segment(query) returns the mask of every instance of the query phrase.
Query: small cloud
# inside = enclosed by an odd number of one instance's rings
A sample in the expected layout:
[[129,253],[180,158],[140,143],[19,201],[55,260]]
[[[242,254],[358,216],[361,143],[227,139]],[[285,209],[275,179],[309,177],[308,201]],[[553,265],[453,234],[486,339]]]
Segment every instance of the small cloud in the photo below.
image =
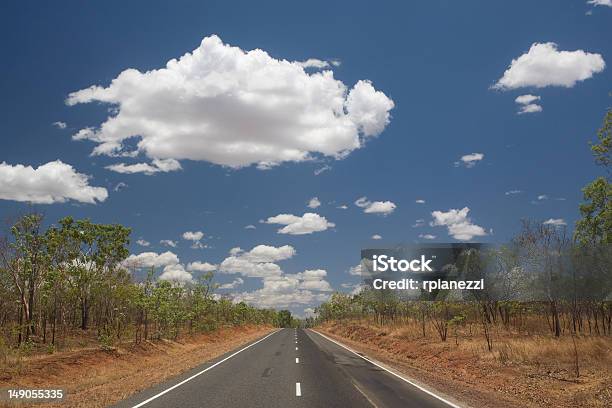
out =
[[187,231],[182,234],[182,238],[186,240],[195,241],[199,241],[204,237],[204,233],[201,231],[197,231],[193,232],[191,231]]
[[506,191],[504,194],[507,196],[515,195],[520,194],[524,191],[518,190],[509,190],[511,191]]
[[468,216],[470,210],[467,206],[462,209],[451,209],[445,212],[443,211],[434,211],[431,213],[434,220],[429,224],[432,226],[446,226],[448,230],[449,235],[458,240],[463,241],[468,241],[478,236],[486,236],[487,234],[484,228],[473,223]]
[[420,234],[418,237],[422,239],[431,240],[436,239],[436,236],[431,234]]
[[67,128],[67,124],[65,122],[61,121],[55,121],[57,122],[53,122],[52,125],[60,129],[65,129]]
[[382,236],[378,234],[375,234],[371,236],[371,239],[374,240],[381,240],[382,238]]
[[314,197],[310,199],[307,205],[309,208],[314,209],[315,209],[322,205],[321,204],[320,199],[319,201],[318,197]]
[[235,279],[230,283],[219,285],[219,289],[234,289],[239,286],[241,286],[244,282],[245,281],[241,278],[239,277]]
[[538,101],[542,98],[539,96],[528,94],[524,94],[526,95],[521,95],[516,98],[515,102],[520,105],[520,110],[516,113],[520,114],[540,112],[543,110],[541,106],[533,102]]
[[591,0],[587,1],[587,4],[590,4],[594,6],[603,6],[612,7],[612,0]]
[[324,172],[328,171],[332,169],[332,167],[328,165],[325,165],[317,169],[315,169],[314,174],[316,177]]
[[415,200],[415,203],[420,204],[425,204],[426,202],[426,201],[422,199],[419,199]]
[[472,154],[463,155],[460,159],[460,160],[454,163],[455,167],[458,167],[462,165],[467,168],[471,168],[475,166],[479,161],[483,160],[485,154],[481,153],[470,153]]
[[423,227],[425,224],[425,220],[423,219],[417,219],[412,227],[415,228]]
[[305,61],[296,61],[295,64],[305,69],[310,68],[319,69],[328,68],[330,67],[330,63],[326,61],[314,58],[310,58]]
[[256,226],[252,224],[248,224],[250,225],[247,225],[243,228],[248,229],[256,229]]
[[120,182],[112,189],[116,192],[120,191],[124,189],[129,186],[127,184],[123,182]]
[[315,213],[306,213],[301,216],[297,216],[290,214],[280,214],[276,216],[268,218],[265,222],[269,224],[280,224],[285,226],[276,231],[280,234],[301,235],[324,231],[335,226],[333,222],[328,222],[326,218]]
[[183,169],[182,168],[179,162],[174,159],[153,159],[152,164],[146,163],[138,163],[132,164],[120,163],[107,166],[105,168],[112,171],[123,174],[129,174],[142,173],[146,175],[152,175],[159,172],[169,172]]
[[397,208],[396,204],[390,201],[369,201],[365,196],[356,200],[354,204],[358,207],[363,208],[363,213],[373,214],[390,215]]
[[348,209],[348,206],[346,205],[341,205],[335,208],[340,209],[344,210]]
[[176,247],[178,243],[177,241],[169,240],[160,240],[160,244],[163,246],[175,248]]
[[189,271],[206,272],[211,272],[216,270],[218,266],[217,265],[206,262],[195,261],[188,264],[186,269]]
[[546,43],[533,43],[528,51],[512,61],[508,69],[492,88],[499,90],[509,90],[528,87],[542,88],[550,86],[556,86],[569,88],[573,87],[576,83],[590,78],[595,74],[603,71],[606,63],[600,54],[590,53],[580,49],[572,51],[559,51],[557,44],[550,42]]
[[558,219],[551,218],[543,222],[544,225],[550,225],[558,227],[562,226],[566,226],[567,224],[565,220],[560,218]]
[[541,194],[543,195],[539,195],[537,198],[538,201],[548,200],[550,198],[545,194]]
[[137,244],[141,246],[146,247],[150,246],[150,242],[147,241],[143,239],[140,239],[136,241]]

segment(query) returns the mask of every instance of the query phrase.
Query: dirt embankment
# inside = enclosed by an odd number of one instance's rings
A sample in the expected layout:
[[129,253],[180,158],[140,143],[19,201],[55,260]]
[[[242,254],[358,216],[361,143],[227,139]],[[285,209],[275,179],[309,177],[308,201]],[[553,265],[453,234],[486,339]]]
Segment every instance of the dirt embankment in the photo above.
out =
[[467,336],[449,337],[446,342],[441,342],[433,333],[425,338],[420,337],[419,331],[408,327],[380,327],[362,322],[340,322],[324,325],[316,329],[359,351],[403,372],[408,376],[431,386],[473,407],[562,407],[612,407],[612,337],[576,338],[576,345],[580,372],[577,378],[575,370],[575,356],[573,342],[570,336],[560,339],[539,336],[519,336],[506,333],[497,333],[492,353],[488,351],[484,338],[477,336]]
[[116,348],[109,351],[93,348],[32,357],[21,362],[18,367],[0,372],[0,387],[41,388],[65,388],[67,396],[62,403],[36,405],[47,407],[105,407],[164,380],[179,374],[204,362],[232,350],[273,330],[273,327],[246,326],[244,327],[224,328],[208,334],[195,335],[178,341],[161,340]]

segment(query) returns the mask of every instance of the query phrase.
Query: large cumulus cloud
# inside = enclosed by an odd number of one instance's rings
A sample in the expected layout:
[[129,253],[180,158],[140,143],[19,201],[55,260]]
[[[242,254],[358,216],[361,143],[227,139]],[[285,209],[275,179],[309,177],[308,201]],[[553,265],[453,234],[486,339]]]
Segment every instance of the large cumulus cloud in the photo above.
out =
[[[92,154],[128,157],[143,153],[152,160],[183,159],[205,161],[234,168],[253,165],[265,168],[284,162],[299,162],[322,156],[340,158],[363,145],[367,139],[381,133],[389,122],[393,101],[366,80],[358,81],[351,89],[335,78],[331,70],[307,72],[299,62],[273,58],[265,51],[258,49],[247,51],[223,43],[218,36],[205,37],[194,51],[169,61],[164,68],[143,72],[133,69],[124,70],[106,87],[97,85],[71,93],[66,100],[69,105],[96,102],[113,105],[112,114],[97,128],[83,128],[72,137],[80,140],[87,139],[97,143]],[[137,140],[136,150],[128,151],[128,139]]]

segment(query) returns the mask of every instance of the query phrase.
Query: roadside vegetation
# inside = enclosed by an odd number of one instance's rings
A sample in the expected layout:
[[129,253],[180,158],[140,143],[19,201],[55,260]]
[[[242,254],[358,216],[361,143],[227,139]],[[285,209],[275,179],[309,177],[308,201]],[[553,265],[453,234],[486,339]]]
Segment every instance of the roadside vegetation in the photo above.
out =
[[122,265],[128,254],[130,230],[122,225],[97,224],[87,220],[77,220],[67,217],[45,228],[42,215],[34,213],[22,216],[9,223],[8,232],[0,236],[0,367],[8,370],[23,358],[35,354],[48,354],[63,350],[72,350],[84,347],[101,347],[107,349],[126,343],[135,345],[152,340],[176,339],[199,333],[209,333],[221,328],[244,326],[288,327],[295,323],[290,312],[255,308],[214,294],[215,287],[212,272],[199,276],[194,283],[181,284],[156,279],[152,269],[140,282]]
[[[306,320],[306,326],[314,326],[362,350],[367,350],[425,381],[452,390],[454,382],[457,397],[461,395],[476,405],[517,406],[611,406],[612,398],[612,196],[610,148],[612,144],[612,109],[606,115],[596,143],[591,146],[597,164],[601,165],[606,173],[583,188],[584,202],[580,207],[581,218],[577,223],[573,237],[568,234],[564,225],[523,220],[521,231],[509,244],[489,252],[487,260],[494,273],[483,292],[460,297],[454,291],[438,291],[433,299],[424,294],[419,298],[403,298],[400,291],[374,290],[366,284],[360,292],[352,295],[337,293],[316,309],[316,317]],[[467,261],[459,265],[469,275],[472,267]]]

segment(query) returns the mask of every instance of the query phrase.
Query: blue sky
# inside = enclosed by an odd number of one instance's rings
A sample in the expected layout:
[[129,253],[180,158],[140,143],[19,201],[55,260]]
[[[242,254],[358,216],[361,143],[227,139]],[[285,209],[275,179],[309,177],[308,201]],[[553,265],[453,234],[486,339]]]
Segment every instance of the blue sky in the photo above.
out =
[[[121,223],[133,228],[132,254],[172,252],[178,258],[160,266],[178,269],[182,277],[190,262],[200,261],[220,266],[235,247],[234,260],[279,265],[268,277],[251,277],[248,272],[215,273],[220,284],[242,279],[235,288],[218,290],[259,305],[287,307],[300,315],[326,297],[330,288],[347,291],[360,279],[347,271],[358,263],[362,247],[409,242],[505,242],[518,231],[522,217],[567,224],[570,230],[578,217],[581,187],[600,174],[587,148],[611,103],[612,7],[591,5],[583,1],[452,2],[448,1],[406,2],[225,2],[66,2],[57,3],[5,2],[1,7],[0,42],[3,52],[2,74],[0,180],[0,214],[7,217],[31,208],[45,213],[49,223],[69,214],[105,223]],[[155,78],[147,78],[146,71],[165,69],[167,61],[197,49],[204,38],[218,35],[217,51],[228,45],[247,52],[259,48],[268,54],[268,66],[285,59],[288,72],[262,70],[257,81],[247,76],[250,86],[273,86],[288,81],[287,89],[260,93],[252,110],[237,109],[227,89],[239,90],[223,67],[205,85],[187,84],[220,95],[192,104],[176,97],[176,82],[158,90]],[[128,115],[122,129],[140,129],[142,118],[158,117],[167,137],[162,147],[155,138],[133,158],[91,154],[100,142],[72,139],[83,128],[99,129],[109,116]],[[353,110],[320,126],[322,115],[302,115],[301,107],[329,113],[318,100],[291,81],[319,91],[312,78],[330,69],[335,79],[320,87],[346,86],[344,97],[362,80],[368,81]],[[89,175],[83,194],[62,193],[65,183],[53,188],[54,177],[31,181],[42,175],[17,166],[38,167],[59,160],[66,165],[55,171]],[[245,136],[254,147],[264,139],[278,161],[269,170],[231,149],[228,140]],[[106,88],[124,69],[137,69],[141,76],[116,88],[120,104],[101,101],[109,95],[80,93],[72,105],[65,103],[71,93],[96,85]],[[316,226],[291,224],[290,231],[313,232],[296,235],[276,233],[282,225],[259,222],[283,213],[300,217],[305,213],[317,213]],[[153,165],[156,158],[179,170],[126,174],[105,168],[118,163]],[[315,147],[306,150],[307,158],[296,159],[287,147],[311,145],[318,134],[328,154]],[[295,109],[274,108],[261,118],[258,113],[283,96],[289,98]],[[213,151],[202,123],[213,123],[221,151]],[[182,233],[202,230],[201,248],[193,249]],[[327,66],[296,71],[296,65],[311,58]],[[349,142],[336,131],[339,120],[355,132]],[[261,258],[247,252],[258,245],[273,247]],[[133,151],[139,138],[124,139],[124,151]],[[514,101],[520,94],[540,97],[521,104]],[[41,203],[40,194],[54,192],[53,203]],[[322,204],[316,208],[306,207],[313,196]],[[160,240],[177,241],[175,248],[160,245]],[[191,80],[205,74],[196,65]],[[536,112],[517,114],[526,105]],[[286,244],[295,252],[277,253]],[[137,245],[137,238],[150,242],[148,247]],[[347,149],[351,139],[360,144]]]

